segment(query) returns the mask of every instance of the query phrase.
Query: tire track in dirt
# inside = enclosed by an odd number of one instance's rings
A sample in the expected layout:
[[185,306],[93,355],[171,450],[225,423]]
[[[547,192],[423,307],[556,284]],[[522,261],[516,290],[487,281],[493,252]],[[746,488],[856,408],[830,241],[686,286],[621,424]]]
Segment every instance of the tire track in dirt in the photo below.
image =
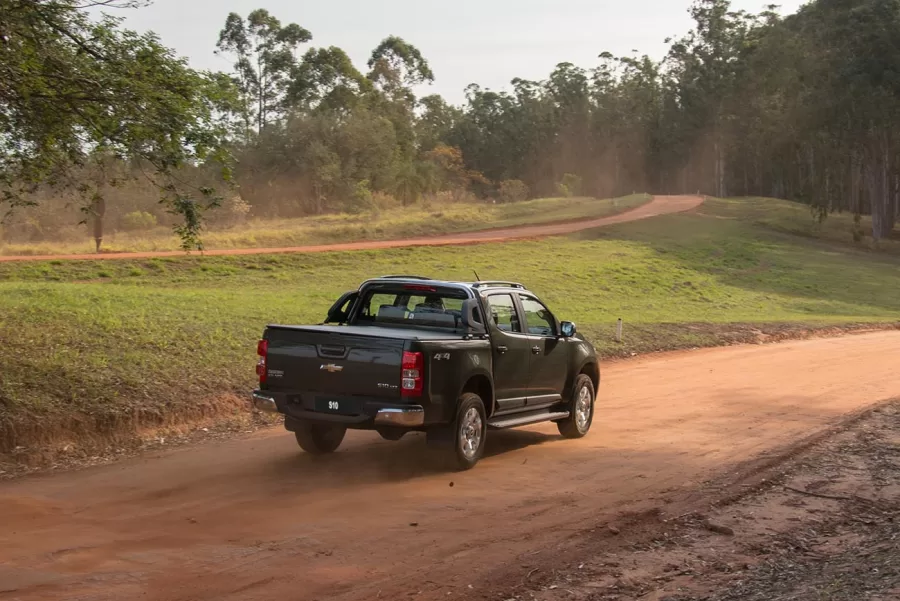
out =
[[[692,210],[701,205],[704,199],[698,196],[655,196],[651,202],[626,212],[606,217],[569,222],[468,232],[438,236],[396,240],[368,241],[323,245],[265,248],[218,249],[203,251],[203,256],[221,256],[296,253],[311,253],[368,250],[426,246],[450,246],[483,243],[491,243],[563,235],[604,226],[649,218],[655,216]],[[0,262],[23,261],[140,259],[185,256],[184,251],[157,251],[149,252],[52,255],[0,255]]]

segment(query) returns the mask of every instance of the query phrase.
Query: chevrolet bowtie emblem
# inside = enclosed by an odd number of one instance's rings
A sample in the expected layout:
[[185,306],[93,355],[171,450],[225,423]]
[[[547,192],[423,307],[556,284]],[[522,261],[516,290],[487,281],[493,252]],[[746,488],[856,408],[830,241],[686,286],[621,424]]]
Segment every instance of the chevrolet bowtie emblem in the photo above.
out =
[[324,364],[320,366],[320,370],[324,370],[331,373],[340,372],[344,370],[343,366],[339,366],[334,364]]

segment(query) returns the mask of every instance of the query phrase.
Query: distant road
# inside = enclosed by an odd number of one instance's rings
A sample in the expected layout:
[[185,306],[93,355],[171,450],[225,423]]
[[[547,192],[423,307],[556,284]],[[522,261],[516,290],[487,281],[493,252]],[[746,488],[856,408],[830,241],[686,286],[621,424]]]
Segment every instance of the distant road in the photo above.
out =
[[[611,216],[572,222],[525,226],[408,239],[368,241],[335,244],[268,248],[216,249],[203,251],[203,256],[244,255],[290,253],[308,253],[381,249],[422,246],[447,246],[506,241],[562,235],[613,224],[639,220],[660,215],[688,211],[702,204],[704,198],[697,196],[655,196],[651,202],[629,211]],[[158,251],[152,252],[44,255],[0,256],[0,262],[17,261],[135,259],[184,256],[184,251]]]

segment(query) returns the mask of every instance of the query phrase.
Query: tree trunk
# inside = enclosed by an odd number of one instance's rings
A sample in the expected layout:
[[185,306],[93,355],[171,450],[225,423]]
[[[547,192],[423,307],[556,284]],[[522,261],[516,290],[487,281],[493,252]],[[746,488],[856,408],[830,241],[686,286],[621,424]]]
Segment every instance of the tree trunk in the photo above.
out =
[[875,241],[879,241],[889,236],[893,228],[895,220],[895,213],[890,182],[889,165],[889,149],[887,144],[882,141],[876,147],[867,166],[867,179],[872,221],[872,233]]
[[93,232],[97,254],[99,253],[101,248],[103,236],[103,220],[105,215],[106,205],[105,200],[101,195],[95,199],[92,209],[93,215]]
[[719,141],[718,136],[714,142],[714,176],[715,180],[714,185],[715,195],[720,198],[726,196],[725,177],[725,163],[724,152]]

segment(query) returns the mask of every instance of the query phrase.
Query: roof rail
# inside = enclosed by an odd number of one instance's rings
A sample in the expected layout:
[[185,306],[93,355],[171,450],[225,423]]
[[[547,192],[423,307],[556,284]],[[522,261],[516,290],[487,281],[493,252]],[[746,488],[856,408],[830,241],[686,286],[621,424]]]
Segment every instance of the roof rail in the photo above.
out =
[[495,287],[506,287],[520,289],[525,289],[525,286],[519,283],[504,281],[479,281],[472,284],[472,288]]
[[431,281],[432,278],[422,276],[408,275],[385,275],[376,279],[407,279],[416,280]]

